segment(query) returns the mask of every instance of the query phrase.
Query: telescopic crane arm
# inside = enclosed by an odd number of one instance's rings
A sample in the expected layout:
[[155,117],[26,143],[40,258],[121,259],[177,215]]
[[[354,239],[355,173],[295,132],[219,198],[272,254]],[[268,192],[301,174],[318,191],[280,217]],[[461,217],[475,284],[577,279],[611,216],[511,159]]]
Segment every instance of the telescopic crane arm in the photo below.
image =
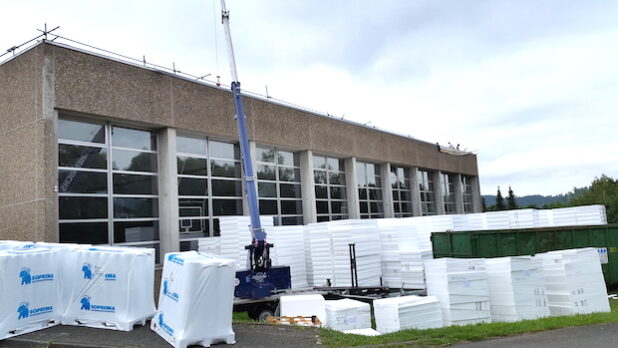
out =
[[251,271],[264,271],[270,268],[269,246],[273,246],[267,243],[266,238],[266,234],[261,225],[257,195],[256,184],[256,180],[253,169],[247,132],[243,103],[241,93],[240,84],[237,73],[234,53],[229,24],[229,11],[227,10],[225,0],[221,0],[222,22],[224,28],[232,80],[231,86],[236,112],[235,118],[237,124],[240,146],[242,163],[244,175],[244,184],[247,197],[251,223],[250,229],[252,234],[252,244],[246,247],[250,253]]

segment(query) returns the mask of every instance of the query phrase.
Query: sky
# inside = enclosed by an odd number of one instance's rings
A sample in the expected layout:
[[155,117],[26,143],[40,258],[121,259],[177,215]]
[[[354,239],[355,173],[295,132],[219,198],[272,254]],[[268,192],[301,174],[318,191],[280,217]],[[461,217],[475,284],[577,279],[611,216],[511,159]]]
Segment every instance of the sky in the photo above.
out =
[[[568,193],[574,187],[583,187],[602,174],[618,177],[618,14],[618,1],[527,0],[336,0],[227,0],[239,78],[244,89],[269,95],[304,107],[433,143],[456,144],[477,154],[482,194],[495,194],[499,185],[504,194],[511,185],[516,195]],[[199,76],[210,74],[229,84],[230,75],[218,0],[145,1],[141,0],[74,1],[0,0],[0,53],[37,35],[36,28],[61,26],[57,33],[98,47],[165,66],[175,64],[177,69]]]

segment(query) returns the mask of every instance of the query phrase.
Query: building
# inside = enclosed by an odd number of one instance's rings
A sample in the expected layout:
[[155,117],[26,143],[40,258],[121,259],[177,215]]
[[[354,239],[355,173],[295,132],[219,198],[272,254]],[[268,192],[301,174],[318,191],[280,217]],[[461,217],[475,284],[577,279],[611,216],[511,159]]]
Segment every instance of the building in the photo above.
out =
[[[248,214],[244,199],[232,97],[228,90],[163,71],[118,60],[57,43],[41,42],[0,65],[0,227],[0,239],[139,245],[154,247],[160,252],[196,248],[196,238],[217,235],[218,216]],[[299,224],[336,219],[393,217],[480,212],[480,199],[476,155],[446,153],[432,144],[254,97],[245,100],[249,134],[257,173],[261,213],[271,215],[281,224]]]

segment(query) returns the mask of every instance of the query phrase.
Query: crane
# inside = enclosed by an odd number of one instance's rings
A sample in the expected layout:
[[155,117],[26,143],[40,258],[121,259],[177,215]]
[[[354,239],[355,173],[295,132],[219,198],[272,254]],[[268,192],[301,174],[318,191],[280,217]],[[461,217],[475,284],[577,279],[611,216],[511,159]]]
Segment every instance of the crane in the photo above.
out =
[[246,126],[246,122],[240,84],[237,73],[235,58],[229,24],[229,12],[226,7],[225,0],[221,0],[222,23],[224,28],[232,80],[231,87],[236,113],[235,117],[237,125],[243,171],[243,178],[250,216],[250,229],[252,237],[251,244],[245,247],[249,255],[250,269],[236,272],[236,281],[235,296],[239,298],[250,299],[266,298],[273,295],[273,291],[290,289],[291,285],[290,270],[289,266],[271,266],[270,248],[275,246],[267,242],[266,233],[261,225],[256,186],[256,178],[254,174]]

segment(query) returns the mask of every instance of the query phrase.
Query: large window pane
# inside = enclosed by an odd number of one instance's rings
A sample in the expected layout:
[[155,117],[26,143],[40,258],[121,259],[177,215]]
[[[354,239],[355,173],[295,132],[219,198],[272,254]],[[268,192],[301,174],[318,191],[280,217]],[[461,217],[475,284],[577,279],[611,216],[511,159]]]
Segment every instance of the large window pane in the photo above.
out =
[[294,182],[300,182],[300,170],[298,169],[282,167],[279,167],[279,180],[281,181]]
[[224,177],[241,178],[241,166],[239,162],[230,161],[222,160],[211,160],[211,164],[212,176]]
[[303,223],[303,217],[301,216],[297,217],[282,217],[281,220],[281,225],[302,225]]
[[242,186],[241,181],[231,180],[211,180],[212,190],[212,196],[235,196],[237,197],[242,196]]
[[315,171],[314,172],[314,180],[315,184],[327,184],[327,172],[325,171],[317,170]]
[[209,141],[210,149],[210,155],[212,158],[229,159],[240,159],[240,154],[239,147],[234,144],[218,142],[214,141]]
[[112,146],[117,147],[123,147],[144,150],[156,150],[156,138],[154,134],[148,131],[146,131],[116,127],[112,127]]
[[273,148],[263,148],[257,147],[256,150],[256,160],[259,162],[275,163],[275,149]]
[[290,215],[298,215],[302,214],[302,202],[299,200],[283,200],[280,202],[281,206],[281,214]]
[[80,146],[63,144],[59,144],[58,147],[59,151],[58,153],[59,167],[91,168],[96,169],[107,169],[107,150],[104,148]]
[[143,152],[114,149],[112,153],[112,168],[115,170],[147,172],[157,172],[157,159],[156,154]]
[[177,156],[177,170],[178,174],[208,176],[208,160],[203,158],[190,157],[186,156]]
[[280,184],[280,196],[286,198],[301,198],[301,186],[298,184]]
[[242,199],[212,199],[213,211],[213,216],[234,215],[243,215],[242,208]]
[[195,218],[189,219],[183,218],[179,220],[179,230],[180,232],[179,239],[208,237],[210,229],[209,224],[209,219],[203,219]]
[[337,199],[346,199],[346,197],[345,188],[341,187],[330,186],[330,198]]
[[86,223],[59,223],[59,239],[61,243],[80,243],[103,244],[109,244],[108,227],[108,222],[88,222]]
[[88,122],[59,119],[58,122],[58,137],[59,139],[80,141],[105,144],[105,126],[100,124],[88,123]]
[[299,163],[298,154],[292,152],[284,151],[279,150],[277,153],[278,153],[278,164],[288,166],[294,166],[298,167]]
[[257,176],[259,180],[270,180],[275,181],[276,179],[276,166],[274,165],[258,165],[257,168]]
[[61,220],[68,219],[95,219],[108,218],[107,197],[59,197],[59,217]]
[[115,194],[141,194],[156,195],[158,192],[158,183],[157,176],[140,175],[122,174],[113,174],[113,186]]
[[278,215],[277,200],[260,200],[259,203],[259,208],[260,214],[267,215]]
[[315,185],[315,190],[316,198],[328,198],[327,190],[327,186],[323,186]]
[[141,218],[158,217],[158,199],[150,198],[116,198],[114,200],[114,218]]
[[199,247],[199,243],[198,240],[190,240],[188,241],[180,241],[179,246],[180,244],[180,250],[181,252],[188,251],[198,251]]
[[184,199],[179,199],[179,217],[205,217],[209,216],[208,207],[208,198],[200,199],[188,199],[182,198]]
[[148,241],[159,239],[159,225],[158,221],[130,221],[132,222],[123,221],[114,223],[114,239],[115,243]]
[[348,213],[344,210],[346,210],[345,203],[341,201],[331,201],[331,208],[332,214],[335,214]]
[[328,214],[329,212],[329,210],[328,205],[329,205],[328,201],[318,201],[317,200],[316,205],[317,214]]
[[343,171],[343,160],[332,158],[328,158],[327,163],[328,165],[328,169],[332,171]]
[[105,173],[88,172],[67,170],[59,170],[58,175],[58,193],[91,193],[100,194],[107,193],[107,174]]
[[277,196],[276,183],[264,182],[258,182],[258,196],[261,197],[272,197],[276,198]]
[[177,153],[188,153],[206,156],[207,154],[207,140],[202,138],[198,138],[183,136],[177,136],[176,141],[176,149]]
[[326,157],[320,156],[315,156],[314,154],[313,159],[313,168],[316,169],[326,169],[327,167],[327,162]]
[[206,179],[189,178],[183,177],[178,177],[178,191],[179,195],[206,196],[208,195],[208,180]]

